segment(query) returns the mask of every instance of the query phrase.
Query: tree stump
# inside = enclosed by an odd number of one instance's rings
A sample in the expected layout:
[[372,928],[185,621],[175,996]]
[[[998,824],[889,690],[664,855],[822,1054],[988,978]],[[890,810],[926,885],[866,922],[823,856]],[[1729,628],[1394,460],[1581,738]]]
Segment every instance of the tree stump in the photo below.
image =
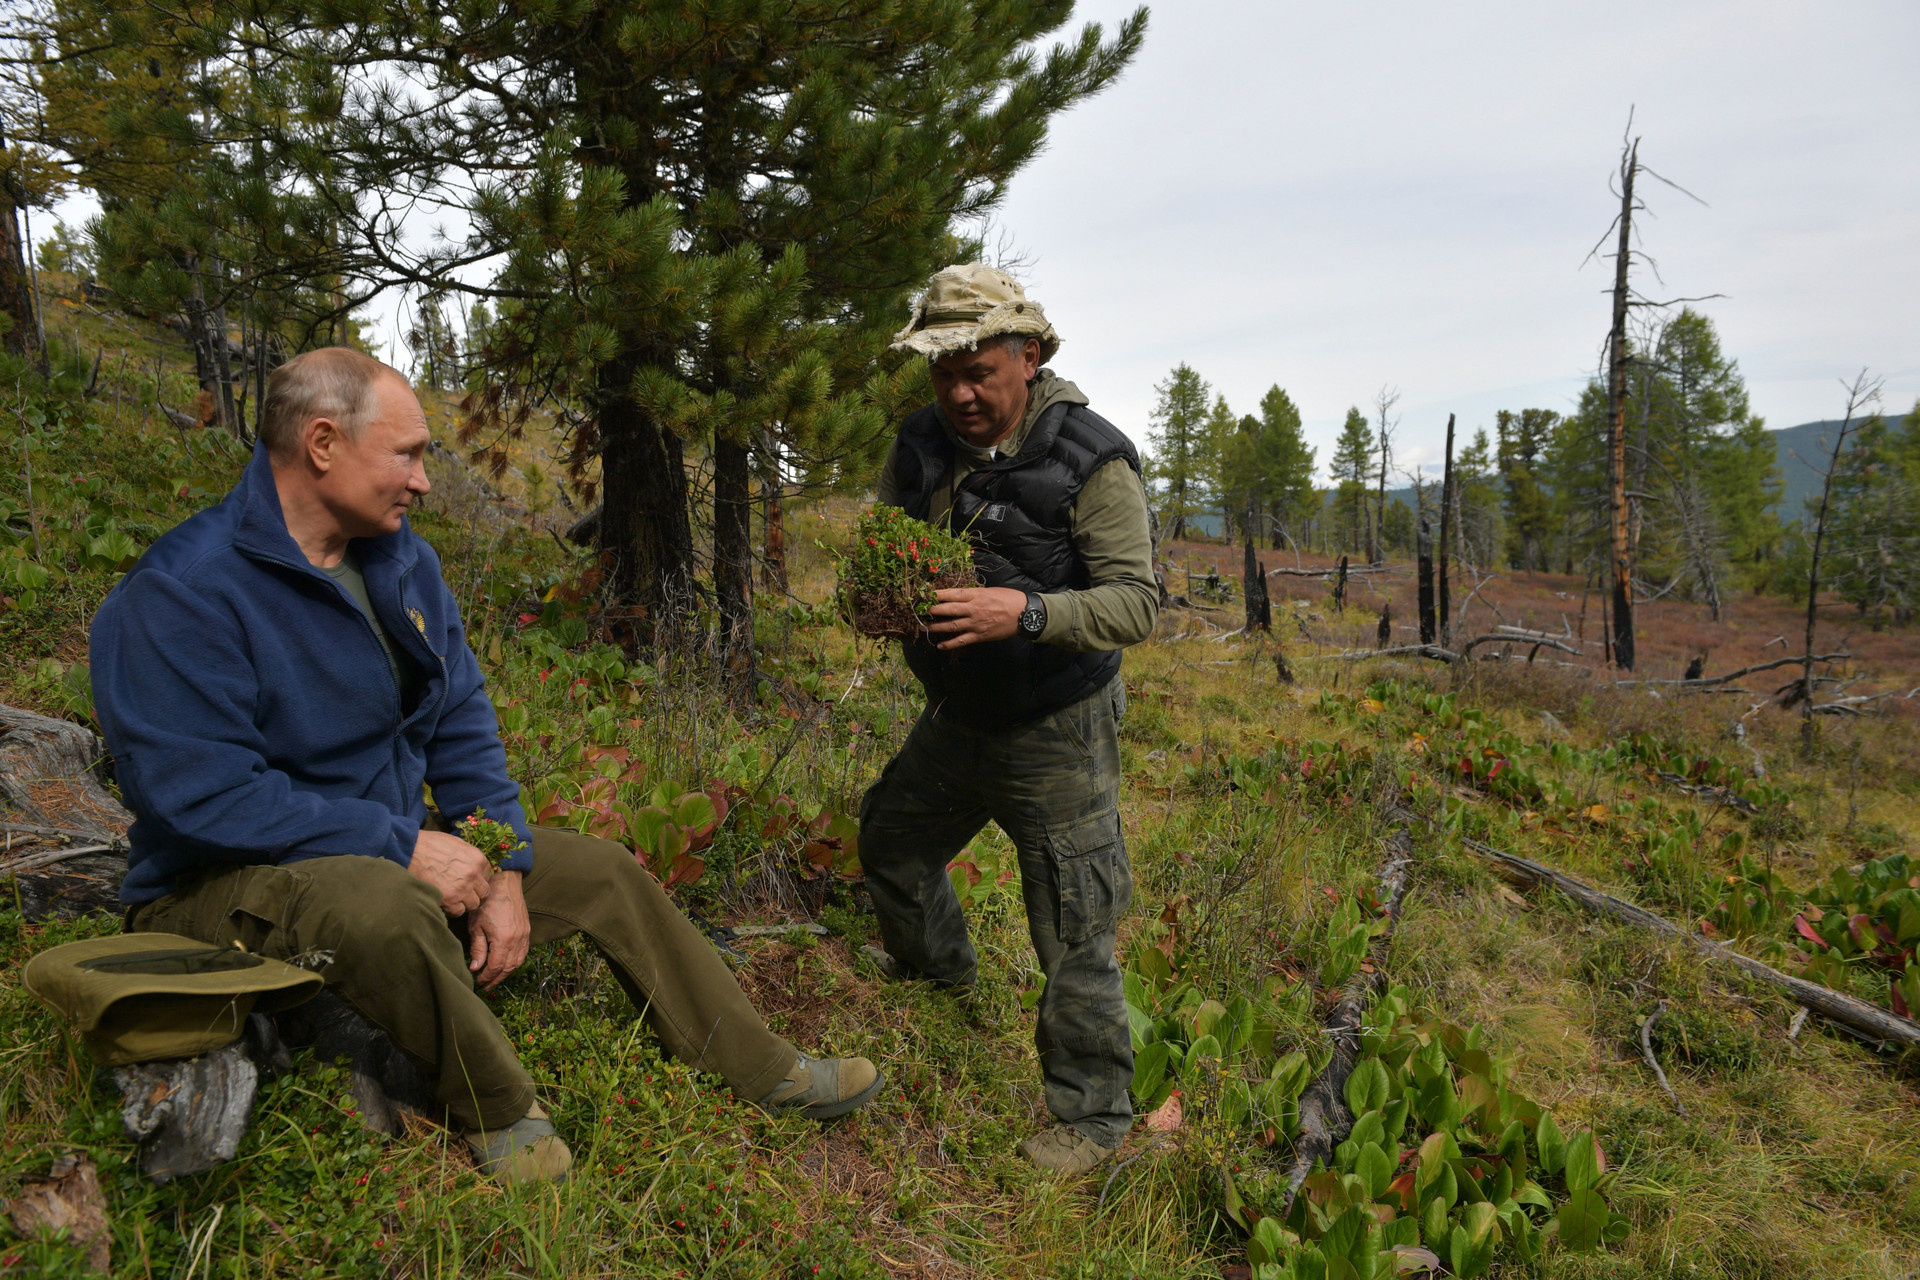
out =
[[103,743],[90,730],[73,723],[0,704],[0,825],[0,879],[8,879],[27,920],[68,919],[93,911],[118,912],[118,889],[126,871],[125,832],[133,817],[103,785],[109,762]]

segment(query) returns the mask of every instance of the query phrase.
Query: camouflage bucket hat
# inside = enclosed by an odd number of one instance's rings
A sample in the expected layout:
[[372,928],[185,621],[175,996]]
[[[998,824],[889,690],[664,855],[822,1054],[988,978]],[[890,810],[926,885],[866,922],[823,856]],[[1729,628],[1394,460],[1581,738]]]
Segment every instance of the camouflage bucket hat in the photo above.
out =
[[1032,336],[1040,340],[1042,364],[1051,360],[1062,342],[1038,303],[1028,299],[1022,286],[1006,273],[980,263],[946,267],[933,275],[925,292],[916,302],[908,325],[896,334],[890,349],[917,351],[933,360],[955,351],[975,349],[982,340],[1012,334]]
[[54,947],[31,958],[22,975],[27,989],[76,1028],[89,1054],[106,1066],[201,1055],[237,1040],[250,1012],[274,1012],[304,1002],[324,986],[321,976],[272,959],[165,933],[135,933],[98,937]]

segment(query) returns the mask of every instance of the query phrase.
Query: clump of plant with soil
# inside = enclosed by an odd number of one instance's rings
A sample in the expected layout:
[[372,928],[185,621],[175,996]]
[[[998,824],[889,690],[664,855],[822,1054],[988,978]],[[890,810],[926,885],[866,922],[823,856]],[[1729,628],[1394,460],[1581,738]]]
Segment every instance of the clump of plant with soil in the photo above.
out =
[[927,635],[927,615],[939,590],[978,585],[968,540],[910,517],[898,508],[876,505],[858,519],[848,551],[840,557],[838,597],[842,611],[862,635],[909,640]]

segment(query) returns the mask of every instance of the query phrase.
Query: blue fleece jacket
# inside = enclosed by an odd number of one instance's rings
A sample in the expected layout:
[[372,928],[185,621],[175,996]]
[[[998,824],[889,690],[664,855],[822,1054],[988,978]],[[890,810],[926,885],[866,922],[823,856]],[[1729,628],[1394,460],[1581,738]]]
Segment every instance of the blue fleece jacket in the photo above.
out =
[[[223,502],[190,518],[158,540],[114,589],[93,620],[90,656],[95,705],[125,801],[135,815],[121,900],[130,905],[166,895],[185,871],[346,855],[383,857],[407,866],[426,812],[423,783],[447,818],[463,818],[478,807],[530,839],[483,679],[434,551],[410,529],[352,544],[375,611],[395,647],[427,676],[417,704],[408,712],[372,625],[343,587],[309,563],[287,530],[266,452],[260,449]],[[523,848],[503,864],[512,870],[531,868],[531,852]]]

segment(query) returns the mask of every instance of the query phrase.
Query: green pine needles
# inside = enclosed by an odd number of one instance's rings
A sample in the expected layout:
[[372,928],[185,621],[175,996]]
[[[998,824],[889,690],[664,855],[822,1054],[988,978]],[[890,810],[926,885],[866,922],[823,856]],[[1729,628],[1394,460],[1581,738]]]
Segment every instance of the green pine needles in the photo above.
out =
[[842,610],[861,634],[913,640],[927,634],[926,613],[935,602],[937,590],[977,585],[970,544],[965,538],[912,518],[899,508],[876,505],[858,519],[848,551],[839,559],[839,598]]

